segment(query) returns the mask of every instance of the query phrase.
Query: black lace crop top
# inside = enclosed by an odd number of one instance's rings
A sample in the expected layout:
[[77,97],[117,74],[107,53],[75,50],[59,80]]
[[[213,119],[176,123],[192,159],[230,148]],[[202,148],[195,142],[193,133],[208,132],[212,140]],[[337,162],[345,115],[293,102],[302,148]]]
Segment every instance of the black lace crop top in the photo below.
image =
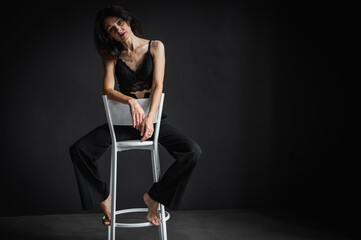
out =
[[119,58],[117,61],[115,69],[115,73],[119,86],[120,92],[129,96],[133,94],[129,93],[143,90],[150,89],[152,85],[153,73],[153,60],[150,51],[150,47],[151,41],[150,39],[148,47],[148,51],[146,52],[140,65],[136,71],[133,71],[123,60]]

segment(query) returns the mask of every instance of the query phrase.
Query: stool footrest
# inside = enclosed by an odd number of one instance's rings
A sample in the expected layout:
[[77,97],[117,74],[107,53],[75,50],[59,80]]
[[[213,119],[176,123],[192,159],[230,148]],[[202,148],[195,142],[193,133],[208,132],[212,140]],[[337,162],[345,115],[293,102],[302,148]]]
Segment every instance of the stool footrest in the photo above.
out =
[[[115,227],[126,228],[131,228],[144,227],[155,226],[149,222],[133,223],[117,223],[116,221],[115,226]],[[129,209],[117,210],[115,214],[117,215],[122,214],[140,212],[148,212],[148,208],[133,208]],[[169,220],[170,216],[170,215],[167,211],[163,211],[165,212],[165,221]],[[160,216],[160,212],[158,209],[158,216]]]

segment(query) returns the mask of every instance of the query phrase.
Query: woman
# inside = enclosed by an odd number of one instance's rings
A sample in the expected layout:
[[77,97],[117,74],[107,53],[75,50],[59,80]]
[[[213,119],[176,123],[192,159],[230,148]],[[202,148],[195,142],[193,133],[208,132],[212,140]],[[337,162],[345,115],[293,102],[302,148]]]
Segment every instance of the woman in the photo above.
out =
[[[149,40],[142,38],[140,24],[131,13],[118,6],[111,6],[103,9],[98,12],[95,23],[95,44],[104,61],[105,74],[103,81],[103,92],[109,99],[121,102],[129,105],[133,121],[133,126],[115,126],[117,141],[133,139],[144,141],[151,138],[154,130],[153,122],[159,105],[163,88],[163,82],[165,67],[165,52],[163,43],[158,40]],[[148,208],[147,221],[157,226],[161,222],[156,213],[159,202],[170,209],[174,210],[178,208],[186,186],[192,172],[201,154],[201,149],[196,142],[168,123],[166,114],[162,114],[161,125],[158,140],[176,160],[167,170],[159,181],[151,186],[150,190],[143,195],[143,199]],[[111,223],[110,215],[111,203],[111,198],[105,182],[101,179],[98,173],[97,162],[109,147],[111,143],[108,124],[104,123],[94,129],[74,143],[70,148],[71,157],[73,162],[84,211],[99,204],[105,216],[102,223],[107,226]],[[138,98],[149,98],[151,103],[149,112],[146,117],[143,109],[136,100]],[[114,90],[115,75],[118,81],[120,91]]]

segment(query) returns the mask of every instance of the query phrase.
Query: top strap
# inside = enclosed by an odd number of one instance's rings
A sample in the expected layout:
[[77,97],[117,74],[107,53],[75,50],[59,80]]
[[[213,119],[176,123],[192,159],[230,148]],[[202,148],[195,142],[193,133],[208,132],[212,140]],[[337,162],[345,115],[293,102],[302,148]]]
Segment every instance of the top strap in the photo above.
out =
[[150,52],[150,45],[152,40],[149,40],[148,52],[149,50]]

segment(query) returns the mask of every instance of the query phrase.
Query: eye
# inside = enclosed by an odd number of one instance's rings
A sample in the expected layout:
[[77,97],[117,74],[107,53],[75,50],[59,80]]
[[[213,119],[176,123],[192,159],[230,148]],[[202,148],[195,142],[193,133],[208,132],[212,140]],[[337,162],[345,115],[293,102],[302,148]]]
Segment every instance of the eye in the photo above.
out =
[[121,25],[123,22],[120,18],[117,22],[118,25]]

